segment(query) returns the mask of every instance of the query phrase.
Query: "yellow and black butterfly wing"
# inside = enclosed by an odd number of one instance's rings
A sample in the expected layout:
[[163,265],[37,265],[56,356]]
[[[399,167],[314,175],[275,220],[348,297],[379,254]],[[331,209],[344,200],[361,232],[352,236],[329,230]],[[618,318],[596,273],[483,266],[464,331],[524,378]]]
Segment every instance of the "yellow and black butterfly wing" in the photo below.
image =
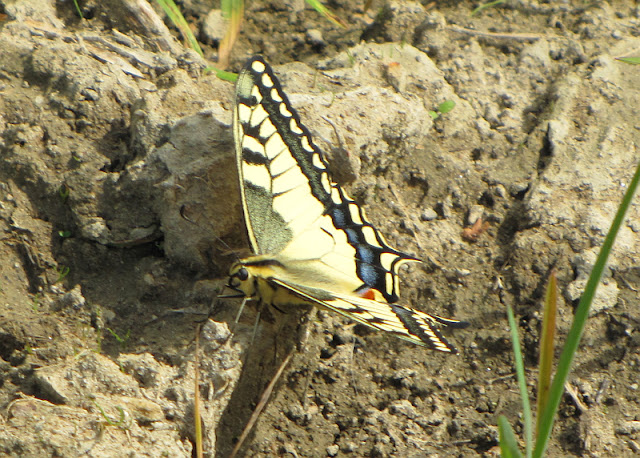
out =
[[454,328],[464,328],[468,326],[467,322],[449,319],[435,315],[431,315],[414,309],[397,304],[371,300],[362,297],[337,295],[328,291],[289,284],[277,279],[270,279],[271,283],[286,290],[294,296],[306,303],[312,303],[323,308],[333,311],[371,328],[391,333],[397,337],[415,344],[444,352],[457,353],[457,349],[447,341],[438,328],[447,325]]
[[[331,178],[324,156],[314,143],[308,130],[303,126],[297,113],[291,106],[272,70],[261,57],[253,57],[242,70],[237,81],[234,127],[237,159],[245,220],[252,249],[255,254],[273,256],[289,268],[297,283],[306,269],[317,273],[324,269],[326,276],[322,284],[336,280],[344,286],[340,291],[365,295],[370,291],[377,291],[373,297],[390,302],[398,301],[398,270],[402,263],[419,260],[390,247],[379,232],[368,222],[363,211]],[[319,263],[309,270],[311,262]],[[314,279],[307,277],[305,284]]]

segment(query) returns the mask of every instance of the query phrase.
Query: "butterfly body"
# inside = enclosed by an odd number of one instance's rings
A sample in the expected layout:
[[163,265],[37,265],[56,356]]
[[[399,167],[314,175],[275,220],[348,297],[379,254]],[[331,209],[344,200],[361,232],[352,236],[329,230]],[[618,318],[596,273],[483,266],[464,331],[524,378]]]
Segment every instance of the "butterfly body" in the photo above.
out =
[[261,57],[256,56],[247,63],[237,79],[234,116],[234,134],[244,216],[251,247],[255,255],[238,261],[230,270],[229,287],[258,302],[281,310],[295,305],[315,305],[337,312],[367,326],[386,331],[411,342],[443,351],[455,352],[455,348],[444,339],[437,326],[464,327],[466,323],[430,315],[395,303],[399,297],[399,267],[405,263],[421,261],[390,247],[380,232],[367,220],[364,210],[332,179],[324,156],[290,104],[271,68]]

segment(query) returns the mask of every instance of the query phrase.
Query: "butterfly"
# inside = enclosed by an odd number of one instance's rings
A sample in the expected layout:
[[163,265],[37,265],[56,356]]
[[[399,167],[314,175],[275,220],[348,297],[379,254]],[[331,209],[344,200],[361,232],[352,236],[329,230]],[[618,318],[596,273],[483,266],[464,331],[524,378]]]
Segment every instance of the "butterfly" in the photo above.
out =
[[446,352],[458,352],[442,335],[439,327],[465,328],[469,323],[425,313],[397,303],[399,296],[399,267],[408,262],[422,262],[416,258],[390,247],[380,232],[368,221],[364,211],[332,178],[324,154],[314,143],[310,133],[289,101],[269,64],[261,56],[254,56],[246,63],[237,80],[233,124],[234,136],[244,218],[253,255],[240,260],[231,267],[227,286],[236,291],[237,295],[257,301],[260,306],[270,306],[281,310],[288,307],[314,305],[340,314],[366,326],[387,332],[412,343]]

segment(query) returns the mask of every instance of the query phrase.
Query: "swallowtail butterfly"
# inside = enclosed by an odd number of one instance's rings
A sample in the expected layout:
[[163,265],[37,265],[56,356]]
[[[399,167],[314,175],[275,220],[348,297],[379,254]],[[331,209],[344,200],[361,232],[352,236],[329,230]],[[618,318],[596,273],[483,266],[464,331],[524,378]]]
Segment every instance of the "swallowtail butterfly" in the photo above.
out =
[[232,266],[227,286],[258,303],[279,308],[295,305],[315,305],[338,313],[364,325],[391,333],[399,338],[444,352],[456,352],[455,347],[444,338],[439,330],[440,326],[465,327],[468,323],[425,313],[396,303],[399,291],[398,270],[403,263],[421,261],[389,246],[380,232],[367,220],[364,210],[331,178],[324,155],[314,143],[308,130],[301,122],[269,65],[260,56],[250,58],[237,79],[233,127],[244,217],[253,254]]

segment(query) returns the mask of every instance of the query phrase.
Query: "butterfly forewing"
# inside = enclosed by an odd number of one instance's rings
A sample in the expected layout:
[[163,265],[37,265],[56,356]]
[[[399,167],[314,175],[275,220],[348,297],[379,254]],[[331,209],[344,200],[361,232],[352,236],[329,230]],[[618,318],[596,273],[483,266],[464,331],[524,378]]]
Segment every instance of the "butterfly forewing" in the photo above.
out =
[[[247,64],[238,77],[234,123],[237,158],[243,196],[244,215],[254,254],[276,254],[284,252],[297,258],[318,259],[346,274],[356,276],[361,286],[376,290],[388,301],[396,301],[398,297],[398,270],[403,262],[419,260],[389,247],[383,237],[366,219],[364,212],[331,178],[324,156],[314,143],[308,130],[301,122],[268,64],[261,57],[254,57]],[[308,251],[315,243],[308,241],[315,241],[321,246],[312,253]],[[318,243],[327,235],[332,239],[324,243]]]

